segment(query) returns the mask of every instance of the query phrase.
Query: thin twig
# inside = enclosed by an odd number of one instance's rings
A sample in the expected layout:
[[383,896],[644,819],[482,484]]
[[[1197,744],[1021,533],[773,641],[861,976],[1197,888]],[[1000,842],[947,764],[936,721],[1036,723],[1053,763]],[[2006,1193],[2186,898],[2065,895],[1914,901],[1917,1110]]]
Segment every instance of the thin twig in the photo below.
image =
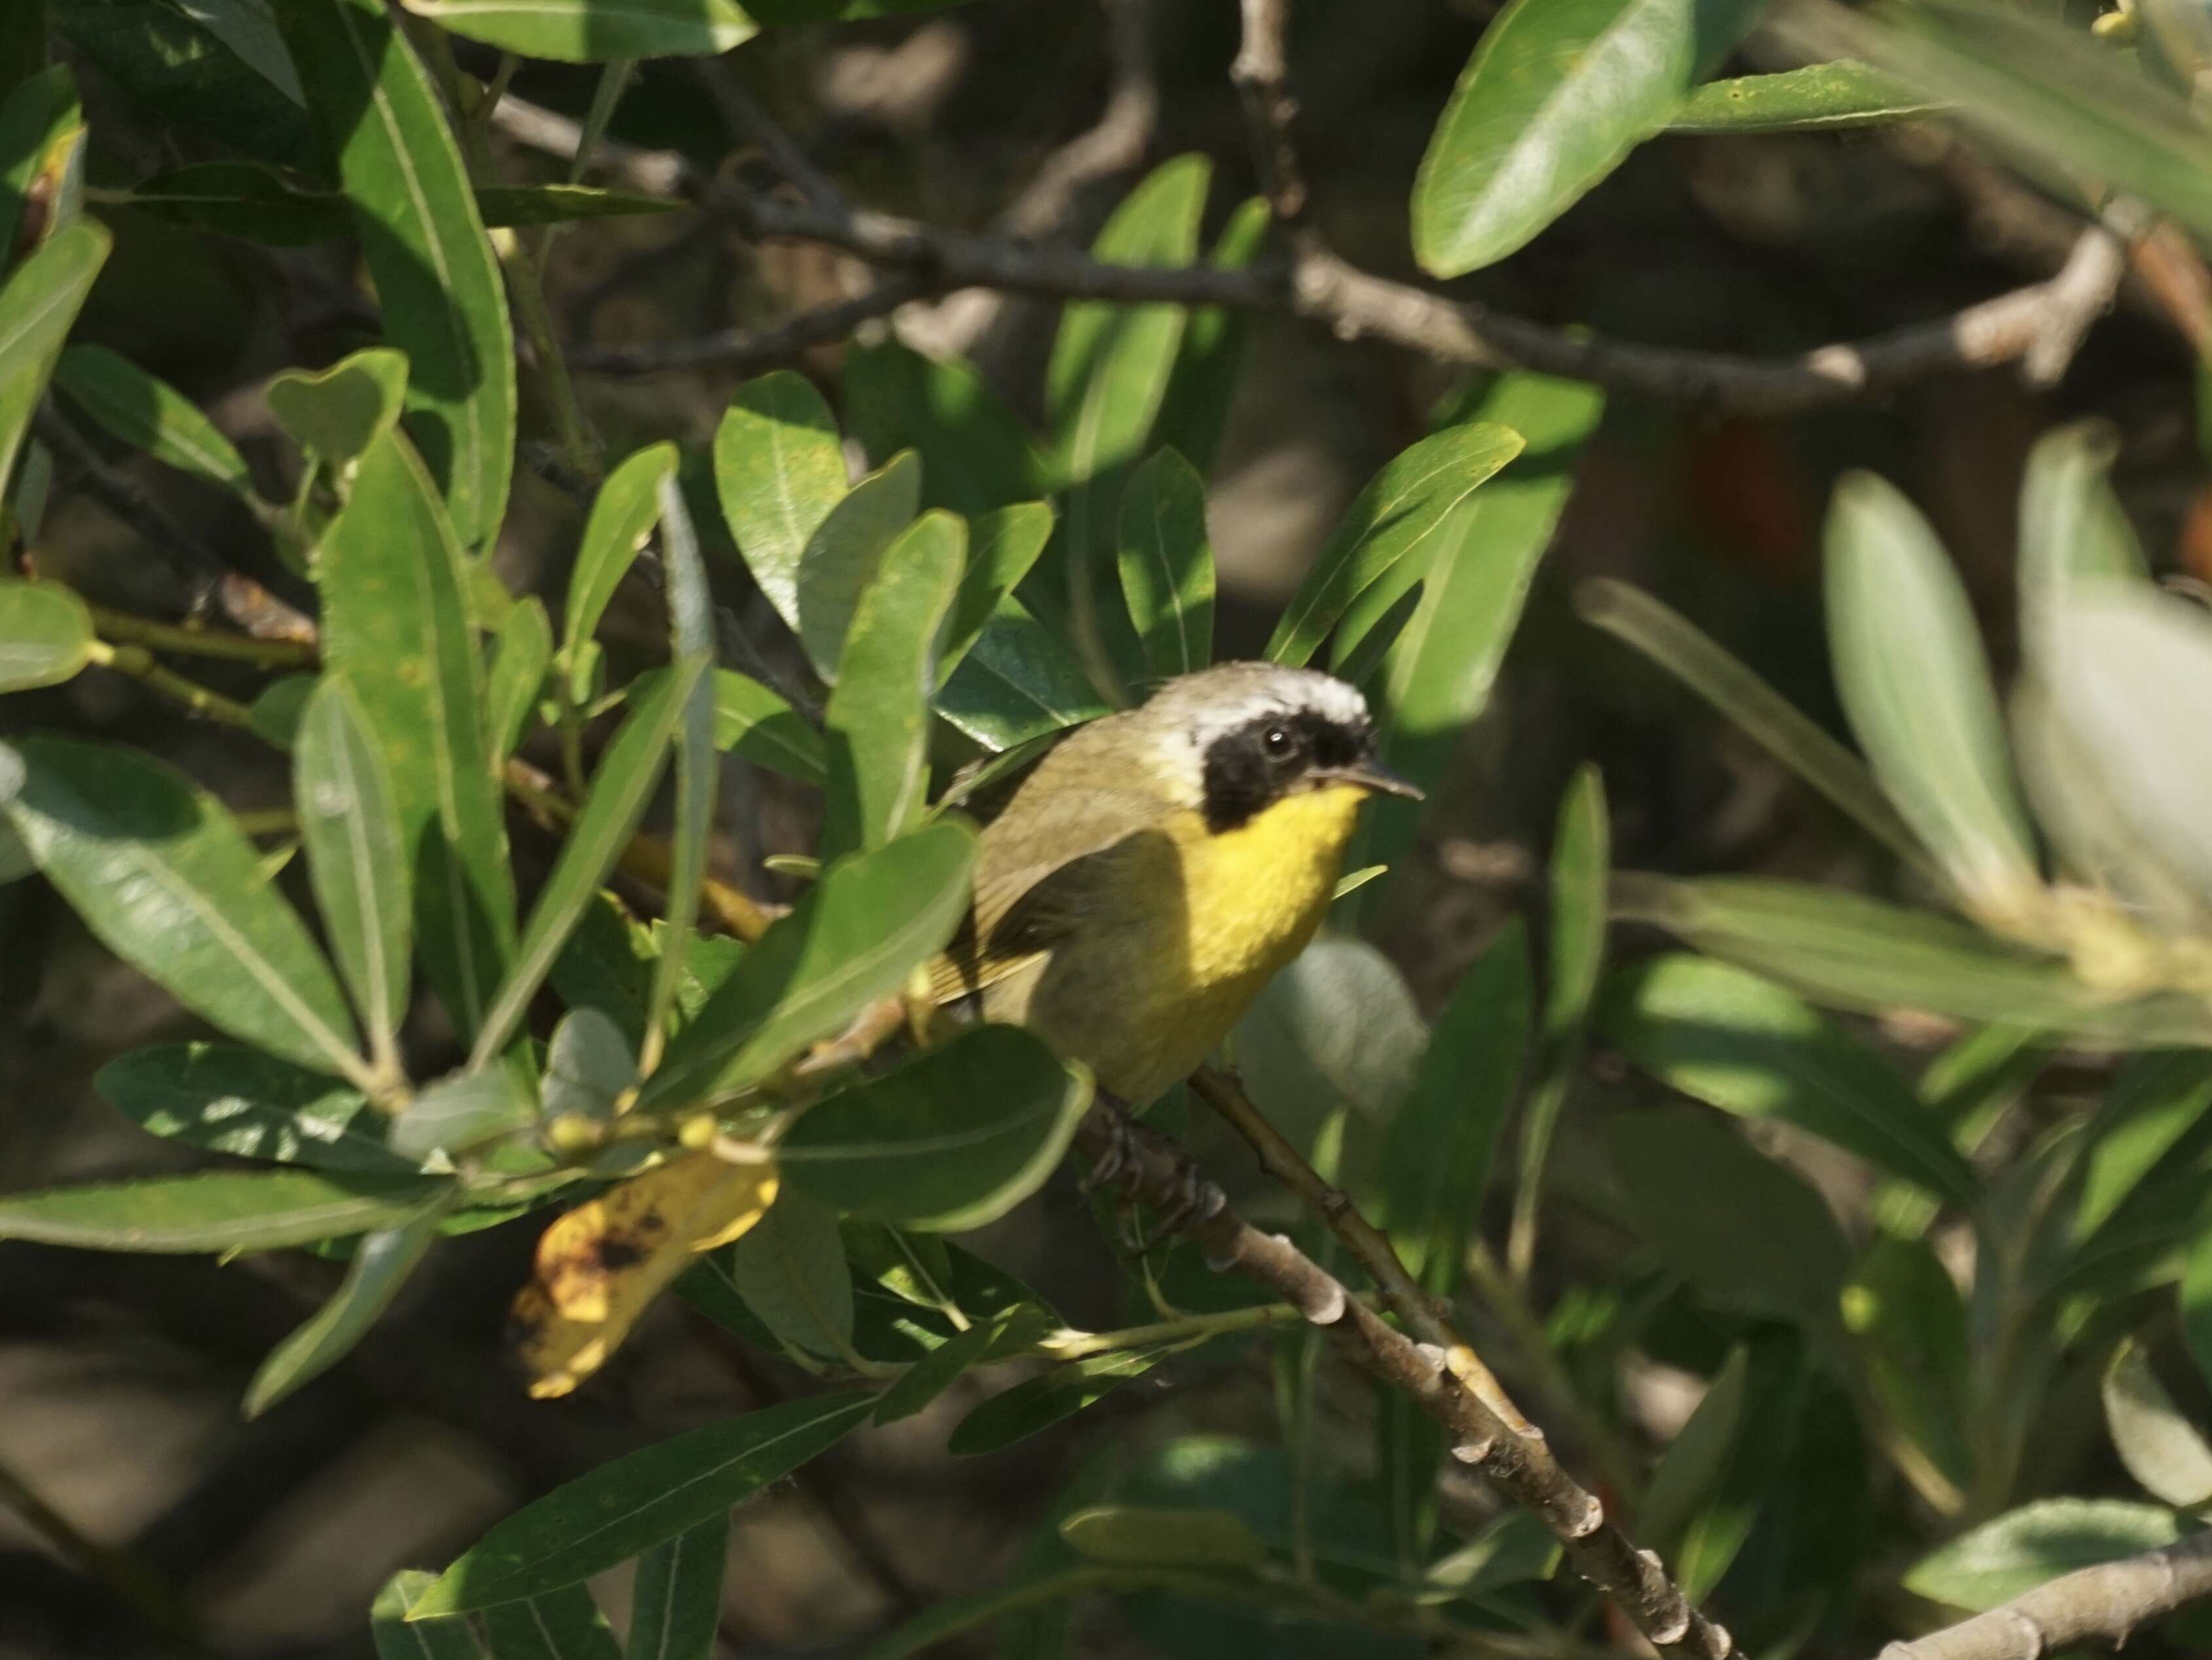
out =
[[88,603],[96,634],[106,640],[143,646],[151,650],[249,663],[273,671],[312,669],[319,659],[319,648],[313,642],[289,639],[260,639],[241,635],[214,632],[201,627],[167,623]]
[[2056,386],[2063,377],[2094,323],[2110,308],[2128,271],[2130,248],[2148,228],[2151,216],[2139,204],[2124,200],[2114,204],[2100,220],[2082,228],[2063,266],[2049,283],[2050,302],[2037,333],[2022,356],[2021,374],[2029,386],[2042,390]]
[[1241,47],[1230,72],[1243,105],[1256,169],[1263,192],[1277,221],[1287,225],[1297,223],[1307,205],[1307,190],[1290,130],[1297,107],[1288,90],[1287,65],[1288,0],[1242,0],[1243,30]]
[[1158,1210],[1188,1214],[1193,1192],[1204,1192],[1207,1201],[1186,1231],[1217,1273],[1237,1268],[1262,1281],[1325,1334],[1350,1361],[1399,1389],[1449,1432],[1455,1456],[1480,1471],[1514,1501],[1534,1513],[1561,1542],[1569,1559],[1585,1578],[1611,1596],[1636,1628],[1662,1652],[1726,1660],[1735,1652],[1729,1633],[1693,1609],[1652,1554],[1642,1552],[1606,1517],[1602,1504],[1565,1474],[1540,1439],[1519,1434],[1443,1369],[1442,1355],[1390,1325],[1284,1236],[1262,1233],[1226,1205],[1174,1141],[1100,1102],[1087,1112],[1078,1130],[1077,1146],[1092,1164],[1094,1182]]
[[2121,1646],[2140,1626],[2212,1595],[2212,1533],[2198,1533],[2171,1547],[2075,1571],[2047,1582],[2008,1602],[1917,1639],[1888,1645],[1880,1660],[2040,1660],[2081,1643]]
[[787,362],[809,348],[848,337],[862,323],[886,313],[928,291],[918,273],[901,272],[887,276],[867,292],[801,313],[767,330],[731,329],[679,341],[577,350],[569,354],[570,365],[578,371],[623,378],[676,370],[713,368],[749,373]]
[[765,154],[770,165],[813,207],[826,211],[842,211],[845,204],[838,190],[739,82],[724,59],[710,58],[694,60],[696,74],[735,137],[757,147]]

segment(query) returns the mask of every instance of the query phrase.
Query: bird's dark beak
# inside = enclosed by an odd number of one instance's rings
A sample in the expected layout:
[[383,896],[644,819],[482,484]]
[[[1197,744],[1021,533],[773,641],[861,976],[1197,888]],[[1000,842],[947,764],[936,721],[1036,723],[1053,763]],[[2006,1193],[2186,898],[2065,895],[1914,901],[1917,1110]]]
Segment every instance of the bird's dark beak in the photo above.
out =
[[1418,801],[1425,799],[1425,793],[1414,784],[1376,762],[1370,760],[1351,765],[1316,769],[1310,775],[1318,781],[1347,784],[1378,794],[1390,794]]

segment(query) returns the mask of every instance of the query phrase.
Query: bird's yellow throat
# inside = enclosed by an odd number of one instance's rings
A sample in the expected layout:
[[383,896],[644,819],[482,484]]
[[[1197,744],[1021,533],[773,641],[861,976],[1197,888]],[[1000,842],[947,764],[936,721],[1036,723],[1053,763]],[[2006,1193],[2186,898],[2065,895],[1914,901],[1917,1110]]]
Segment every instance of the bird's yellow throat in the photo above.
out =
[[1182,842],[1190,982],[1198,988],[1273,974],[1304,948],[1327,911],[1365,791],[1346,784],[1291,794],[1232,830],[1209,835],[1194,814]]

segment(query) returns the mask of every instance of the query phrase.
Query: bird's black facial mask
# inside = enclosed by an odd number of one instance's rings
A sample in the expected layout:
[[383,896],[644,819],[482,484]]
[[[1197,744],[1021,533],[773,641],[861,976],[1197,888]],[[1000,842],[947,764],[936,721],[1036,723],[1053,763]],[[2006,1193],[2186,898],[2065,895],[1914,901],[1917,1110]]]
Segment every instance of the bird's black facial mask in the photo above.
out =
[[1391,788],[1395,783],[1374,766],[1372,731],[1364,721],[1353,726],[1311,710],[1261,715],[1216,738],[1205,753],[1203,777],[1204,812],[1209,830],[1217,834],[1243,825],[1272,804],[1297,791],[1333,781],[1358,782],[1368,787]]

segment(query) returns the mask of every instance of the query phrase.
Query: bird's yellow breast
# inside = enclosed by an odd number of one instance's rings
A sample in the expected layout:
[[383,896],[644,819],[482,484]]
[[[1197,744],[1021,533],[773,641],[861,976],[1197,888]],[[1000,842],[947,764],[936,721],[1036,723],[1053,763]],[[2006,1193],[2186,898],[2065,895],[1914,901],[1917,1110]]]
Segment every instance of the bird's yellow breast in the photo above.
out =
[[1064,1054],[1090,1065],[1103,1087],[1138,1105],[1149,1101],[1196,1068],[1241,1018],[1263,986],[1308,945],[1328,909],[1364,792],[1333,785],[1285,798],[1235,829],[1214,834],[1197,812],[1181,813],[1129,841],[1116,864],[1114,891],[1097,894],[1094,910],[1034,976],[1005,987],[988,1004],[994,1018],[1026,1020]]

